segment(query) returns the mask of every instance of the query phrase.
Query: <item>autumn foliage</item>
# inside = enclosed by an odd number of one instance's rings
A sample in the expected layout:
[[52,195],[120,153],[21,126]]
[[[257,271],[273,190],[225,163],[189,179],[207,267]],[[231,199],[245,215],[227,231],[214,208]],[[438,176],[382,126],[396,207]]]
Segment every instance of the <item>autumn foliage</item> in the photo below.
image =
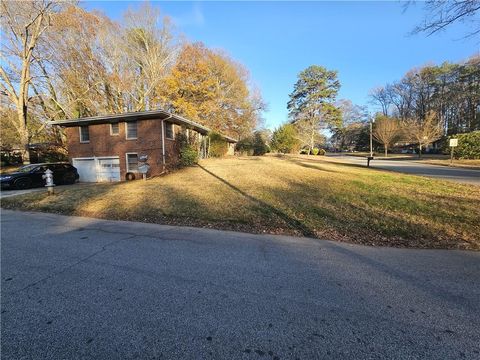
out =
[[215,130],[238,138],[249,134],[255,126],[258,118],[257,113],[262,107],[260,98],[250,93],[248,86],[248,73],[242,65],[234,61],[222,52],[209,49],[202,43],[186,44],[182,49],[171,72],[163,85],[165,89],[159,89],[161,102],[171,111],[201,123]]
[[[186,43],[174,27],[169,18],[161,13],[159,8],[146,3],[134,9],[127,10],[121,20],[115,21],[96,11],[89,11],[70,2],[47,0],[43,2],[2,2],[2,33],[8,46],[2,47],[1,54],[7,61],[2,66],[0,74],[0,88],[4,96],[1,110],[11,109],[18,114],[2,120],[2,129],[13,129],[11,142],[28,149],[28,143],[39,141],[32,124],[43,123],[42,129],[47,130],[48,121],[126,112],[165,109],[198,122],[216,131],[238,138],[251,134],[260,119],[260,113],[264,107],[259,91],[251,85],[247,70],[221,51],[210,49],[200,43]],[[61,134],[56,134],[55,142],[62,142]]]

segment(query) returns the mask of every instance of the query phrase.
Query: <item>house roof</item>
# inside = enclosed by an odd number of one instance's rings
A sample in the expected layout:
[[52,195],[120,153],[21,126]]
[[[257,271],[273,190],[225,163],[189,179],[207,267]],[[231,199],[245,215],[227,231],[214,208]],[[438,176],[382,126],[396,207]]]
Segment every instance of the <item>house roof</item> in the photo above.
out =
[[[88,117],[73,119],[55,121],[51,121],[50,124],[64,127],[68,127],[106,123],[111,123],[121,121],[129,121],[146,120],[150,119],[155,120],[165,120],[167,119],[173,123],[180,125],[186,125],[202,134],[206,134],[212,131],[211,129],[181,116],[173,114],[164,110],[149,110],[151,111],[129,112],[117,114],[103,115]],[[221,134],[225,140],[231,143],[236,143],[237,140],[228,136]]]

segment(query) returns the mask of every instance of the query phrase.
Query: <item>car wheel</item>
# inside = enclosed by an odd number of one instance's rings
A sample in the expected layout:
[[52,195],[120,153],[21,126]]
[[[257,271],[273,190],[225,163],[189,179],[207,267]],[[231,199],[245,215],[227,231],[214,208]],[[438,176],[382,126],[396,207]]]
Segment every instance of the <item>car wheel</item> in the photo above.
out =
[[76,179],[74,174],[68,173],[70,174],[65,174],[63,178],[63,183],[66,184],[74,184]]
[[21,178],[17,180],[14,183],[15,188],[20,190],[27,189],[31,187],[31,180],[27,178]]

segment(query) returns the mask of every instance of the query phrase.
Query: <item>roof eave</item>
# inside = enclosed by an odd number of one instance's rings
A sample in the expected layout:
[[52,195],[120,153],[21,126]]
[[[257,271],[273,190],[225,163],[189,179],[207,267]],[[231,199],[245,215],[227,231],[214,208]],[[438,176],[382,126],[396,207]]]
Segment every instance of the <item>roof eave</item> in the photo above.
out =
[[[105,115],[89,117],[74,119],[53,121],[49,122],[50,124],[64,127],[68,127],[115,122],[122,121],[132,121],[153,119],[164,120],[168,119],[177,124],[190,126],[194,129],[203,134],[211,133],[211,129],[193,121],[178,115],[172,114],[164,110],[152,110],[153,111],[123,113],[119,114]],[[222,134],[219,134],[228,142],[237,144],[238,140]]]

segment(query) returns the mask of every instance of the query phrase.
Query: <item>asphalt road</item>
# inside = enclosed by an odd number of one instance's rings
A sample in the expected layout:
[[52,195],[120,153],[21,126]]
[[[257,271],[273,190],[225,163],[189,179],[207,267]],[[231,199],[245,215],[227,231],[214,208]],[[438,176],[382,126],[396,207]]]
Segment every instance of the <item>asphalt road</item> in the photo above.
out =
[[[370,162],[370,167],[375,168],[399,172],[430,177],[450,181],[461,183],[480,185],[480,170],[476,170],[428,164],[405,160],[391,160],[375,159]],[[329,155],[339,161],[346,163],[358,165],[366,167],[367,163],[366,158],[346,155]]]
[[222,231],[67,217],[51,214],[40,214],[3,211],[1,216],[2,260],[1,335],[2,359],[372,359],[480,359],[480,252],[375,248],[303,238],[255,235]]

